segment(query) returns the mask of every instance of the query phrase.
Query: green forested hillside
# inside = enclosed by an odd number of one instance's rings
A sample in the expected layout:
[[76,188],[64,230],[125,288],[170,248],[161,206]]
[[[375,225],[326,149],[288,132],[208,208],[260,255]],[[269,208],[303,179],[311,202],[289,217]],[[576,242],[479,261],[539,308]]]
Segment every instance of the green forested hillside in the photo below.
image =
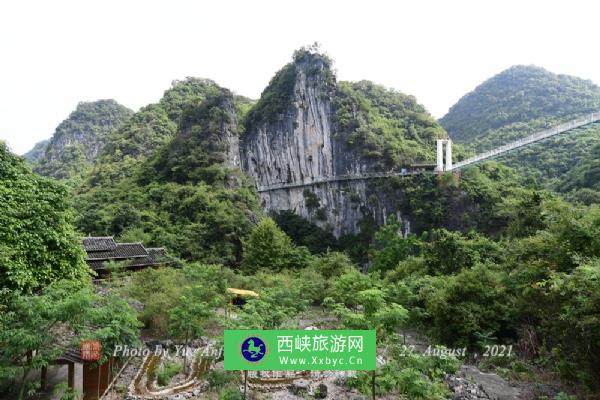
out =
[[183,81],[176,81],[159,102],[142,109],[110,137],[97,163],[77,189],[73,203],[78,212],[77,226],[82,232],[98,235],[115,235],[126,241],[143,241],[148,245],[166,246],[173,254],[191,260],[237,264],[241,258],[242,241],[260,212],[257,197],[250,182],[239,169],[227,167],[220,143],[240,133],[236,130],[238,116],[236,110],[244,109],[235,105],[247,102],[208,80],[189,78]]
[[85,102],[79,103],[76,109],[56,129],[47,146],[44,154],[34,166],[34,171],[42,175],[61,179],[65,179],[82,173],[95,161],[110,133],[126,121],[133,112],[113,100],[99,100],[94,102]]
[[[487,150],[580,115],[600,109],[600,88],[590,81],[566,75],[557,75],[538,67],[530,66],[515,66],[504,71],[481,84],[476,89],[459,100],[440,121],[453,140],[476,152]],[[600,136],[597,127],[587,127],[548,140],[542,143],[532,145],[513,154],[502,157],[502,161],[511,166],[535,183],[554,186],[559,178],[573,167],[595,144],[600,142]]]
[[534,129],[549,121],[555,121],[594,111],[600,108],[600,88],[590,81],[566,75],[557,75],[537,66],[514,66],[489,79],[461,98],[440,121],[455,141],[467,143],[476,142],[472,147],[478,148],[485,137],[490,141],[483,143],[492,146],[503,143],[507,138],[501,134],[494,134],[495,130],[514,124],[523,123]]
[[435,158],[435,139],[448,137],[446,133],[430,114],[417,102],[415,97],[385,88],[368,81],[354,82],[339,82],[334,100],[335,120],[342,134],[346,135],[347,144],[360,148],[361,154],[367,159],[375,162],[382,168],[402,167],[415,162],[433,162]]

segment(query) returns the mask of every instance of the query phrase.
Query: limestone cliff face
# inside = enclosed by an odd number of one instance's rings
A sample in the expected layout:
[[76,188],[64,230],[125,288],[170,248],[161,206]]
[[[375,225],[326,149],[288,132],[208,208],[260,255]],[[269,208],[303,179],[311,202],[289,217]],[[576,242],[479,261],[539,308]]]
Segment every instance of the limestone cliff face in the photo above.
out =
[[[246,128],[246,132],[240,145],[241,168],[257,182],[259,190],[278,184],[291,183],[309,184],[303,187],[264,191],[260,193],[263,209],[268,212],[291,210],[339,236],[346,233],[358,233],[365,218],[379,225],[383,224],[388,215],[395,214],[401,222],[404,218],[398,211],[401,194],[380,186],[382,182],[366,181],[345,181],[311,184],[313,182],[341,175],[354,175],[381,169],[373,161],[363,156],[361,147],[349,145],[349,132],[343,132],[337,119],[335,98],[339,95],[335,78],[329,69],[328,59],[316,54],[305,54],[287,68],[293,68],[293,74],[286,70],[287,79],[294,79],[289,85],[278,83],[276,76],[270,86],[288,87],[289,91],[281,96],[287,104],[279,109],[280,113],[268,119],[255,118]],[[262,101],[274,97],[268,86],[258,104],[259,109]],[[409,221],[404,219],[405,229],[409,229]]]
[[[331,88],[327,84],[322,73],[326,66],[322,60],[305,60],[290,67],[294,69],[294,83],[289,106],[283,115],[273,121],[264,121],[251,127],[245,136],[241,155],[242,165],[245,171],[255,179],[259,187],[270,186],[276,184],[298,182],[309,183],[322,177],[334,175],[333,164],[331,110]],[[309,75],[308,70],[314,71]]]

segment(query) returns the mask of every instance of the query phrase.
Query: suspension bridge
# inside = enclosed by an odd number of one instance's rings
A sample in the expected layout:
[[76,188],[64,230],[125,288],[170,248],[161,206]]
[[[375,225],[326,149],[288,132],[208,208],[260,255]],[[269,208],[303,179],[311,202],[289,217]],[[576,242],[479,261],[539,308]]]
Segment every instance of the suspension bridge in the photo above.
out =
[[353,175],[337,175],[308,181],[275,183],[267,186],[257,186],[258,192],[266,192],[276,190],[306,187],[326,183],[357,180],[363,180],[387,178],[397,176],[407,176],[425,173],[448,171],[457,171],[465,167],[504,155],[512,151],[529,145],[600,121],[600,110],[574,119],[534,133],[522,138],[453,164],[452,157],[452,142],[448,140],[437,140],[437,155],[435,168],[431,169],[425,168],[429,165],[418,166],[410,169],[404,168],[399,171],[376,172]]

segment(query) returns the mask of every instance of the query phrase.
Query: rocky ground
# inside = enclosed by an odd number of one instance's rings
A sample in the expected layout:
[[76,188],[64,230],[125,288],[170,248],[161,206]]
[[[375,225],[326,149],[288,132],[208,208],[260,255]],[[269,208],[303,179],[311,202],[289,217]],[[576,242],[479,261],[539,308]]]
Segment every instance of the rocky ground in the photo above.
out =
[[[312,371],[309,375],[305,372],[299,373],[289,371],[271,375],[264,372],[260,375],[250,372],[247,399],[258,400],[304,400],[308,398],[340,400],[366,400],[370,398],[353,389],[351,391],[344,382],[353,372],[335,371]],[[495,373],[484,372],[474,365],[463,365],[457,373],[444,377],[450,391],[450,400],[530,400],[537,399],[541,396],[551,399],[560,391],[559,385],[522,382],[514,384]],[[143,357],[135,357],[130,360],[109,394],[104,400],[131,399],[144,398],[128,392],[143,362]],[[190,399],[216,399],[216,393],[207,394],[207,382],[199,383],[193,389],[185,392],[166,395],[162,397],[151,396],[147,399],[179,400]],[[414,346],[416,351],[424,351],[430,344],[427,338],[414,331],[403,331],[405,344]],[[326,314],[318,314],[301,320],[302,327],[327,325],[331,322]],[[169,343],[152,341],[147,343],[151,348],[158,344],[169,347]],[[212,365],[212,368],[223,369],[222,361]],[[380,397],[379,400],[392,400],[395,396]],[[204,341],[196,345],[207,345]],[[255,382],[258,377],[260,383]]]
[[123,400],[126,394],[128,386],[132,382],[140,367],[142,363],[143,359],[140,357],[132,357],[127,364],[115,382],[111,389],[108,393],[102,400]]

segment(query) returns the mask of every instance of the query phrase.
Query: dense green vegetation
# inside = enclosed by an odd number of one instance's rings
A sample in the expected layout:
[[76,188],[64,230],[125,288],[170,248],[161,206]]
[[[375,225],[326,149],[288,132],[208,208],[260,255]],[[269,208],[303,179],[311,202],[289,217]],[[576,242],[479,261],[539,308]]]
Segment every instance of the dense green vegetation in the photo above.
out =
[[340,245],[337,239],[330,233],[320,228],[316,225],[308,221],[289,210],[284,210],[273,215],[273,220],[277,223],[278,227],[288,235],[296,245],[304,246],[308,248],[312,253],[321,254],[330,250],[340,250]]
[[[413,97],[365,81],[336,83],[329,59],[310,48],[296,52],[293,61],[277,73],[256,104],[208,80],[192,78],[175,82],[159,102],[143,108],[103,137],[102,147],[92,166],[81,145],[67,145],[52,168],[53,177],[68,177],[71,197],[63,184],[34,175],[24,162],[0,145],[0,337],[0,393],[16,378],[42,368],[81,338],[101,338],[108,352],[114,344],[136,343],[140,325],[148,336],[186,344],[203,335],[221,341],[223,329],[295,329],[300,327],[376,329],[379,350],[386,363],[374,373],[359,373],[342,384],[370,396],[374,378],[376,394],[409,399],[445,399],[449,394],[443,375],[455,373],[461,362],[480,362],[482,368],[504,373],[513,379],[538,380],[537,370],[557,374],[583,396],[599,389],[600,375],[600,210],[598,206],[600,145],[592,146],[594,126],[581,134],[555,140],[564,148],[560,152],[520,153],[529,163],[536,156],[539,163],[517,164],[517,171],[532,172],[526,177],[496,161],[451,174],[400,177],[370,182],[369,190],[393,199],[404,222],[410,221],[410,232],[391,214],[380,228],[365,205],[360,234],[336,237],[287,210],[265,217],[253,182],[240,169],[228,146],[262,125],[277,124],[289,109],[298,72],[315,85],[325,82],[323,94],[331,101],[337,135],[351,153],[383,170],[434,159],[434,139],[446,136],[442,128]],[[443,120],[454,138],[474,150],[518,137],[532,130],[597,107],[598,89],[588,82],[551,74],[533,67],[517,67],[504,72],[465,97]],[[134,272],[113,271],[111,279],[94,292],[75,229],[85,234],[115,236],[119,240],[166,247],[179,260],[171,266]],[[445,346],[466,348],[466,359],[405,354],[404,333],[415,328],[443,353]],[[207,375],[210,398],[240,399],[239,376],[215,369]],[[97,112],[83,108],[57,131],[56,139],[98,123]],[[186,356],[181,364],[167,361],[157,372],[158,384],[165,385],[191,361]],[[474,358],[492,344],[514,346],[511,357]],[[253,290],[260,296],[247,298],[243,307],[232,308],[230,287]],[[316,210],[323,210],[318,197],[307,189],[304,203]],[[567,200],[532,184],[543,180],[561,190]],[[67,342],[53,331],[54,323],[73,333]],[[30,350],[40,350],[31,360],[22,356]],[[144,304],[135,313],[128,304]],[[88,110],[93,123],[82,122]],[[570,150],[581,155],[566,159]],[[21,398],[28,385],[21,381]],[[39,169],[52,166],[42,160]]]
[[587,204],[600,204],[600,143],[597,143],[574,167],[565,174],[557,185],[557,189],[561,192],[566,193],[569,198],[575,201]]
[[123,175],[130,174],[135,163],[147,158],[158,148],[174,136],[176,131],[176,125],[167,115],[166,111],[159,106],[154,104],[143,108],[132,116],[128,121],[108,137],[99,157],[92,183],[96,185],[100,179],[109,182],[116,180]]
[[104,345],[103,360],[107,359],[116,344],[135,344],[138,339],[138,322],[135,313],[123,299],[112,294],[102,295],[96,293],[92,287],[90,270],[84,260],[84,252],[74,228],[72,211],[68,204],[66,187],[55,181],[35,175],[22,159],[10,153],[4,143],[0,144],[0,344],[0,396],[10,392],[9,397],[23,399],[28,391],[35,388],[30,379],[35,371],[47,366],[63,354],[66,348],[78,345],[80,339],[100,339]]
[[148,245],[165,246],[175,255],[191,260],[236,264],[241,261],[242,239],[249,233],[253,221],[260,212],[257,197],[249,180],[240,170],[229,167],[225,145],[228,139],[238,134],[236,121],[245,111],[248,100],[231,94],[211,81],[190,78],[175,84],[158,104],[147,107],[134,115],[109,141],[99,162],[86,181],[76,188],[76,196],[73,203],[78,212],[77,226],[82,232],[98,235],[115,235],[131,241],[143,240]]
[[[535,364],[557,370],[567,377],[593,386],[598,374],[595,346],[599,310],[593,301],[599,293],[595,284],[600,250],[597,239],[600,223],[598,207],[573,206],[547,193],[523,191],[503,198],[492,207],[492,212],[504,216],[504,222],[498,224],[501,234],[494,240],[473,232],[464,235],[436,229],[427,237],[410,239],[401,245],[389,235],[397,228],[393,220],[377,236],[388,245],[374,254],[375,264],[381,270],[387,269],[386,278],[394,294],[391,298],[408,310],[410,325],[416,325],[444,344],[475,349],[491,343],[512,343]],[[577,340],[568,331],[567,326],[578,327]]]
[[361,81],[356,83],[342,82],[338,83],[335,97],[333,101],[335,112],[335,123],[346,139],[347,145],[360,149],[360,154],[368,160],[373,161],[381,169],[399,168],[411,163],[429,161],[433,163],[436,139],[446,137],[446,133],[418,102],[414,97],[391,90],[367,81]]
[[204,97],[202,102],[192,98],[181,114],[178,129],[178,134],[166,145],[160,148],[150,162],[150,166],[145,172],[145,176],[141,179],[148,181],[157,178],[164,181],[171,181],[179,183],[198,182],[202,181],[211,184],[224,178],[225,171],[218,167],[223,164],[230,166],[229,154],[230,138],[234,138],[240,133],[237,122],[238,118],[237,109],[235,103],[246,101],[242,98],[234,98],[230,91],[209,83],[203,90]]
[[62,279],[85,280],[89,275],[88,268],[84,261],[84,254],[79,244],[79,239],[72,226],[73,216],[66,200],[67,190],[63,185],[46,178],[35,175],[22,159],[10,153],[4,143],[0,143],[0,287],[29,292],[36,290],[56,280]]

